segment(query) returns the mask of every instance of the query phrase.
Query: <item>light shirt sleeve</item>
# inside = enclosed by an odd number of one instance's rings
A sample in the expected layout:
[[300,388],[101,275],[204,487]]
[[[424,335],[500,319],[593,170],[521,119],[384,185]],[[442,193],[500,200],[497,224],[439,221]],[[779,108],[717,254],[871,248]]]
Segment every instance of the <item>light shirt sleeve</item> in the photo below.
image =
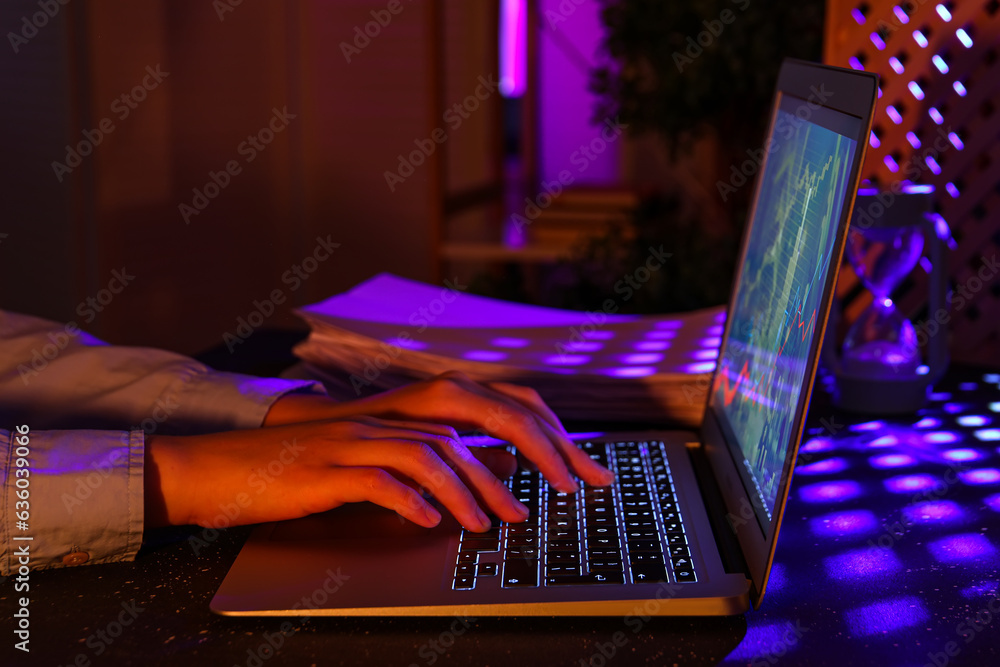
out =
[[[322,386],[314,382],[261,378],[215,371],[183,355],[155,349],[110,346],[72,326],[0,311],[0,480],[3,484],[0,554],[0,575],[17,573],[26,543],[31,555],[28,568],[55,567],[133,559],[142,541],[144,433],[193,434],[259,427],[273,402],[289,392],[323,393]],[[18,426],[28,427],[28,457],[18,456]],[[28,479],[27,510],[18,494],[18,479]],[[29,515],[24,531],[19,526],[18,511]]]

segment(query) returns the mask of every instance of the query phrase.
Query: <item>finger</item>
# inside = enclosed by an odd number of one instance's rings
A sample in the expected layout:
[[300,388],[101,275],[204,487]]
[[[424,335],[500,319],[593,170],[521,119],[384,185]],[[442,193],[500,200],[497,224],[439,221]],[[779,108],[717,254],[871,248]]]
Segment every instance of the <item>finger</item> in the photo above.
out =
[[560,420],[533,388],[502,382],[493,382],[485,385],[488,387],[515,400],[536,413],[555,429],[562,433],[567,433]]
[[[456,518],[464,526],[474,531],[482,532],[491,528],[491,522],[480,507],[474,495],[428,443],[435,436],[409,431],[398,431],[406,437],[394,439],[377,436],[331,450],[330,463],[343,466],[378,467],[395,474],[411,478],[433,494]],[[378,428],[371,428],[373,434],[379,432]]]
[[527,509],[486,465],[474,456],[468,447],[457,438],[457,434],[453,428],[441,425],[413,424],[424,431],[436,430],[436,434],[410,430],[386,428],[374,428],[371,433],[382,439],[411,440],[417,439],[431,446],[444,462],[450,466],[483,507],[487,507],[503,520],[515,522],[523,521],[528,515]]
[[419,525],[432,528],[441,522],[441,514],[414,489],[398,480],[386,471],[376,467],[332,468],[325,477],[324,487],[332,490],[331,496],[327,502],[329,508],[347,503],[368,501],[394,511],[401,516]]

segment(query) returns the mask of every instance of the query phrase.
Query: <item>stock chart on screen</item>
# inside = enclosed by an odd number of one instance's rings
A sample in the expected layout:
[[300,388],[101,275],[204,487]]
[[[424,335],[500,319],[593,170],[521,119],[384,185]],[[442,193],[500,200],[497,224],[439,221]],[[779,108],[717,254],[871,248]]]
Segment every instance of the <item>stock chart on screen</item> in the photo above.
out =
[[730,318],[730,334],[714,381],[712,401],[742,453],[748,486],[754,486],[769,520],[774,509],[789,440],[795,426],[796,409],[808,363],[811,344],[818,327],[817,319],[852,165],[856,141],[818,123],[804,102],[785,96],[776,114],[752,219],[752,226]]

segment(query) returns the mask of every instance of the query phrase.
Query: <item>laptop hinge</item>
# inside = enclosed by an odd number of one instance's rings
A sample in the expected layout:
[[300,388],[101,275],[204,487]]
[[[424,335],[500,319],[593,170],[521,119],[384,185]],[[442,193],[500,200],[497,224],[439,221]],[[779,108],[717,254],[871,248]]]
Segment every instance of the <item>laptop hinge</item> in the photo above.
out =
[[687,448],[706,509],[715,540],[717,544],[724,569],[728,573],[740,573],[751,579],[749,570],[738,540],[727,519],[727,511],[724,499],[711,471],[711,467],[701,443],[689,442]]

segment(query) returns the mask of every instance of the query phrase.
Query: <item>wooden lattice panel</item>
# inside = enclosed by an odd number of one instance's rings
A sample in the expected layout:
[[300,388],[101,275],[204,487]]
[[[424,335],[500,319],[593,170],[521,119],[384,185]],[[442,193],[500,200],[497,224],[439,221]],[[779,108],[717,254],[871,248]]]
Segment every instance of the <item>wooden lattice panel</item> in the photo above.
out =
[[[1000,365],[1000,271],[992,261],[1000,254],[1000,1],[966,0],[959,2],[866,2],[831,0],[827,5],[825,60],[831,64],[868,70],[880,74],[880,97],[862,178],[884,188],[903,181],[935,185],[935,208],[949,225],[955,241],[949,260],[949,275],[954,293],[951,310],[952,350],[953,358]],[[894,296],[901,309],[919,323],[927,317],[927,273],[918,269]],[[848,318],[860,311],[869,297],[866,293],[848,306]],[[842,291],[850,291],[850,285],[841,285]]]

